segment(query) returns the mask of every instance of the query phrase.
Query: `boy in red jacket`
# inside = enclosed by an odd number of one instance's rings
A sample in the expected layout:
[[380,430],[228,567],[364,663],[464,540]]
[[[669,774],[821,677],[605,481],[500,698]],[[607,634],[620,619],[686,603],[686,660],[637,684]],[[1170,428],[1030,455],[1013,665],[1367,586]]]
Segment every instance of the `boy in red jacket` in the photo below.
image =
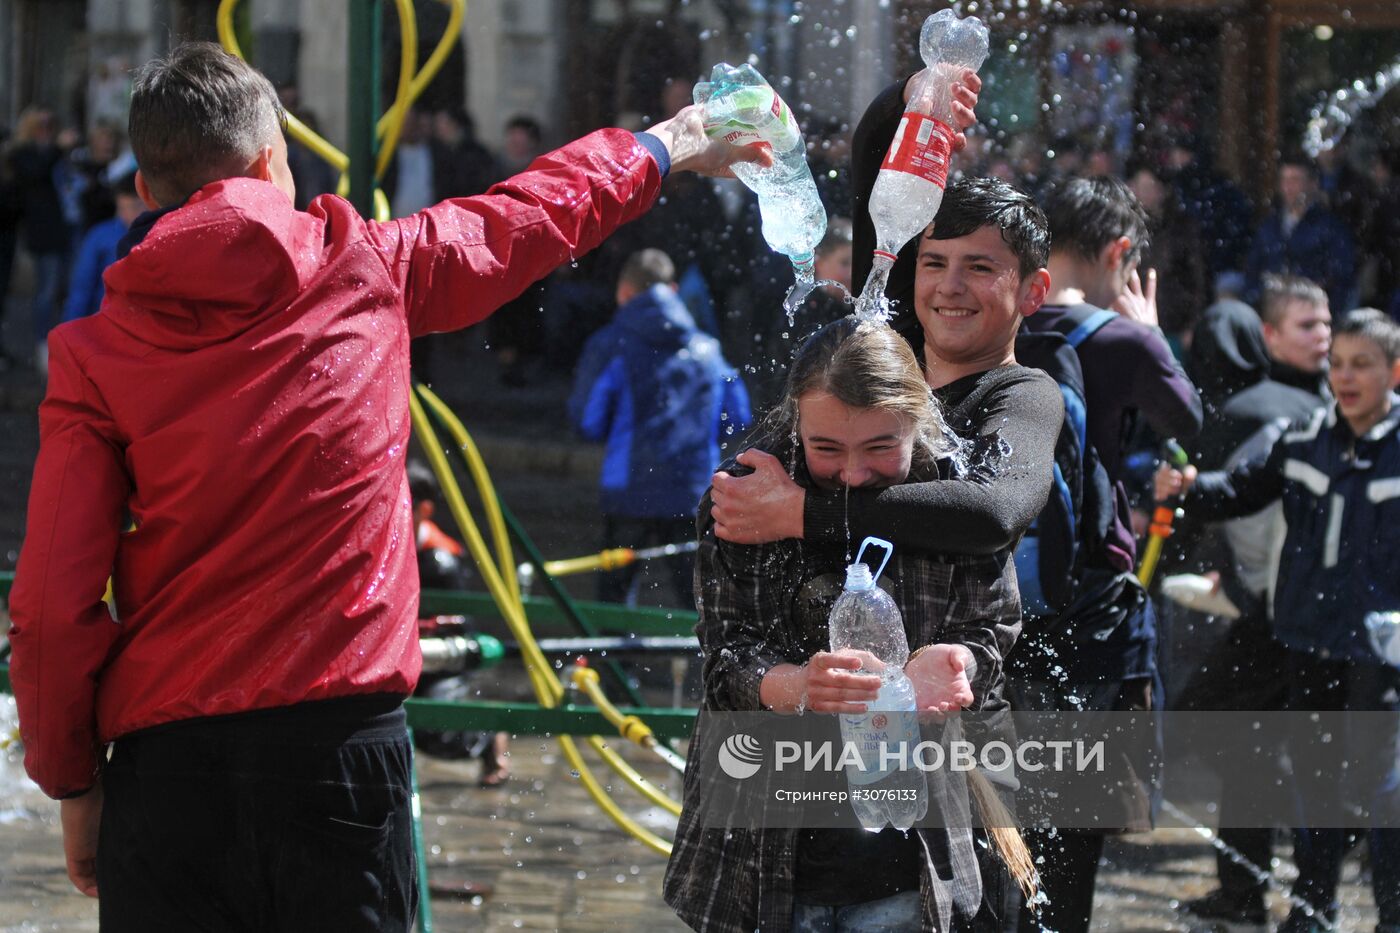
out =
[[[724,174],[735,160],[768,161],[759,151],[707,140],[695,107],[640,134],[603,129],[535,161],[527,172],[482,196],[445,202],[389,224],[366,223],[345,200],[325,195],[297,213],[277,97],[267,79],[214,45],[193,42],[142,68],[134,83],[129,123],[139,193],[151,212],[136,220],[108,274],[100,313],[55,329],[26,536],[12,599],[13,679],[29,773],[45,792],[61,800],[67,872],[80,891],[100,898],[103,930],[191,928],[405,930],[417,907],[408,801],[411,760],[402,705],[419,676],[418,581],[405,459],[409,436],[409,339],[478,322],[564,260],[583,253],[650,207],[669,168]],[[101,600],[109,575],[114,583],[116,621]]]

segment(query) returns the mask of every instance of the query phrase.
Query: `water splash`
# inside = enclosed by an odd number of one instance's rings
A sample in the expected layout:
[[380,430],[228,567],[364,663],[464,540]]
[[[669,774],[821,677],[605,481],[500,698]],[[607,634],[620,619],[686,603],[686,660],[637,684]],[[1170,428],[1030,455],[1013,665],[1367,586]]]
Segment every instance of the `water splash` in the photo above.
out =
[[[793,331],[796,327],[796,313],[813,290],[824,286],[832,286],[842,293],[842,302],[850,305],[854,300],[848,288],[841,282],[829,279],[808,282],[799,281],[790,288],[784,301],[783,306],[786,313],[789,329]],[[784,334],[784,339],[788,338],[790,334]]]
[[1337,144],[1360,113],[1372,107],[1400,82],[1400,58],[1385,68],[1377,72],[1369,82],[1358,79],[1348,86],[1338,89],[1311,110],[1303,139],[1304,150],[1314,159],[1322,152],[1329,151]]

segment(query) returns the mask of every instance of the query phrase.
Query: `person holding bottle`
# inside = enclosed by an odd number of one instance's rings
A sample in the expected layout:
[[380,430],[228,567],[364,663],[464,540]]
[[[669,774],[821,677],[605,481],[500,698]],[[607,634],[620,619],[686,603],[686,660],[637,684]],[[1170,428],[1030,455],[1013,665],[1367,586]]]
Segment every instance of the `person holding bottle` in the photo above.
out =
[[[1290,425],[1264,454],[1215,472],[1160,466],[1154,482],[1158,502],[1182,494],[1186,513],[1219,519],[1253,514],[1281,501],[1286,527],[1276,579],[1272,633],[1286,650],[1286,709],[1294,712],[1343,711],[1400,712],[1400,671],[1377,654],[1367,634],[1365,616],[1400,606],[1396,569],[1400,530],[1400,407],[1395,391],[1400,382],[1400,326],[1377,309],[1356,309],[1332,330],[1328,377],[1335,402]],[[1372,886],[1378,914],[1377,933],[1400,932],[1400,834],[1393,819],[1400,808],[1399,732],[1395,715],[1370,717],[1341,733],[1334,751],[1331,735],[1297,733],[1289,740],[1301,825],[1294,840],[1298,874],[1292,890],[1294,906],[1278,933],[1318,933],[1336,928],[1339,908],[1337,893],[1348,832],[1328,826],[1326,816],[1354,803],[1368,817]]]
[[[709,828],[702,822],[713,778],[701,754],[685,775],[684,807],[663,889],[666,900],[687,924],[704,931],[855,929],[946,930],[977,915],[985,884],[1000,884],[1004,872],[983,872],[970,828],[883,830]],[[696,577],[706,710],[858,713],[879,694],[880,677],[860,671],[857,659],[829,651],[828,617],[840,590],[847,558],[844,539],[811,544],[788,539],[751,546],[720,539],[712,499],[701,501]],[[886,325],[845,317],[824,327],[806,341],[795,357],[783,398],[748,440],[793,473],[793,481],[805,490],[874,490],[947,475],[950,450],[942,418],[909,344]],[[912,652],[906,666],[919,710],[971,709],[990,713],[1002,709],[1002,661],[1019,631],[1020,608],[1015,589],[994,578],[973,581],[964,563],[908,548],[893,555],[885,574],[886,583],[900,609]],[[882,866],[879,872],[853,872],[859,864]],[[731,462],[725,469],[742,474],[747,468]],[[704,747],[702,722],[694,747]]]
[[[410,336],[465,327],[486,317],[568,256],[582,254],[652,206],[668,170],[727,174],[734,161],[768,161],[765,154],[708,139],[694,107],[641,133],[602,129],[541,158],[486,196],[448,200],[391,223],[366,222],[347,201],[327,194],[298,213],[278,99],[266,77],[212,43],[192,42],[141,68],[132,91],[130,125],[138,194],[152,211],[137,219],[108,271],[102,313],[56,327],[24,543],[11,600],[12,677],[28,774],[60,805],[68,875],[77,889],[100,901],[103,931],[201,928],[407,930],[417,905],[410,809],[411,754],[403,705],[422,668],[416,613],[419,591],[408,480]],[[118,623],[102,599],[110,575]]]

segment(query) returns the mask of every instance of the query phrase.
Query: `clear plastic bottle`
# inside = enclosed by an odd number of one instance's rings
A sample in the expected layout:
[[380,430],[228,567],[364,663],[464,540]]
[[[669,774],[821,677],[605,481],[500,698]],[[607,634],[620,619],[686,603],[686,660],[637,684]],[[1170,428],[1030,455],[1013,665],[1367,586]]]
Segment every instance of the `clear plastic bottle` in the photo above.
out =
[[959,19],[951,9],[943,9],[927,18],[920,33],[920,53],[927,67],[913,78],[908,104],[877,177],[869,201],[869,212],[877,235],[872,268],[857,304],[857,315],[884,317],[884,291],[888,275],[900,249],[932,221],[941,203],[951,154],[951,145],[956,133],[952,126],[952,89],[965,69],[978,70],[988,55],[988,33],[985,25],[975,17]]
[[787,256],[793,265],[796,282],[783,303],[790,312],[799,306],[814,286],[814,250],[826,232],[827,217],[807,163],[805,142],[794,116],[778,94],[752,66],[745,64],[735,67],[722,62],[714,66],[710,81],[698,83],[694,89],[694,102],[703,107],[705,131],[712,138],[722,138],[738,146],[762,142],[771,146],[774,164],[766,168],[747,163],[733,165],[734,174],[758,195],[764,238],[772,249]]
[[[829,616],[829,636],[832,653],[860,653],[864,670],[881,675],[880,693],[863,714],[844,714],[839,717],[843,742],[856,746],[862,758],[863,768],[847,767],[846,774],[854,811],[863,828],[876,833],[887,824],[905,832],[927,813],[927,789],[924,773],[913,765],[914,750],[920,739],[914,689],[903,669],[910,653],[901,615],[891,596],[874,584],[893,551],[890,543],[870,536],[863,541],[855,562],[847,567],[846,583]],[[872,543],[887,549],[885,560],[874,575],[860,557]],[[883,750],[897,755],[903,742],[904,766],[884,755]]]

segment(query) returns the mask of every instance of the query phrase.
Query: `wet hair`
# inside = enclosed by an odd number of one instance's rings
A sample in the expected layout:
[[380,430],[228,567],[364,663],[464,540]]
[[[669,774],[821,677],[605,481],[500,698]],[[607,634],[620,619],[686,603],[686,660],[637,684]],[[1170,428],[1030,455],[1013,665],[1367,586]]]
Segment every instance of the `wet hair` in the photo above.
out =
[[1387,364],[1393,365],[1400,356],[1400,325],[1382,311],[1374,308],[1359,308],[1348,312],[1333,329],[1333,338],[1344,336],[1353,336],[1371,341],[1379,348],[1385,357]]
[[185,42],[173,49],[167,58],[150,61],[137,72],[133,83],[128,129],[133,154],[153,195],[162,205],[178,204],[206,184],[239,174],[285,127],[285,115],[272,84],[252,67],[211,42]]
[[1299,276],[1270,273],[1263,275],[1259,314],[1263,322],[1275,327],[1282,323],[1287,306],[1294,301],[1301,301],[1313,307],[1327,307],[1328,296],[1321,286],[1309,279]]
[[986,225],[999,228],[1003,240],[1017,257],[1020,275],[1024,279],[1047,264],[1050,247],[1050,230],[1045,215],[1028,194],[1000,179],[988,177],[968,177],[949,184],[928,235],[932,240],[949,240],[971,235]]
[[1055,185],[1044,199],[1044,208],[1055,250],[1067,252],[1089,262],[1096,261],[1106,246],[1121,237],[1126,237],[1133,243],[1125,258],[1131,262],[1139,259],[1148,246],[1148,216],[1136,197],[1124,182],[1116,177],[1102,175],[1090,177],[1070,177]]
[[837,216],[829,219],[825,234],[814,250],[816,255],[824,256],[843,246],[850,246],[853,241],[853,224],[848,218]]
[[851,408],[880,410],[894,413],[915,429],[913,465],[922,466],[952,451],[945,439],[943,418],[908,342],[886,324],[858,320],[852,315],[830,322],[808,337],[796,351],[782,396],[765,418],[759,432],[776,441],[795,436],[798,428],[798,401],[809,392],[824,392]]
[[659,284],[669,285],[675,283],[675,267],[673,261],[664,251],[654,248],[649,248],[630,254],[622,265],[619,275],[620,282],[625,283],[640,292]]

